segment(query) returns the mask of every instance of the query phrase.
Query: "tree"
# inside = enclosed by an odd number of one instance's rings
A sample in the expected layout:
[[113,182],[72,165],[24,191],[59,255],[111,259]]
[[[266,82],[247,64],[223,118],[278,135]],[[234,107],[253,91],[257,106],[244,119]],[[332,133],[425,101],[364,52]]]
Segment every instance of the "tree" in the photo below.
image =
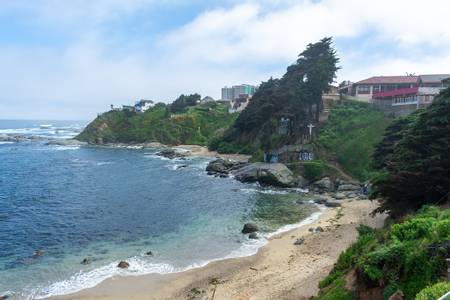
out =
[[[262,83],[246,108],[238,117],[233,129],[228,132],[224,138],[227,142],[246,143],[251,143],[267,149],[282,144],[298,141],[305,133],[305,127],[309,122],[318,121],[320,111],[322,107],[322,93],[328,90],[336,75],[338,59],[330,38],[325,38],[314,44],[309,44],[306,49],[300,54],[296,63],[288,67],[286,72],[280,80],[271,78],[267,81]],[[290,118],[292,129],[289,136],[279,137],[276,132],[279,119],[286,116]],[[314,113],[312,107],[316,108]]]
[[182,94],[172,103],[170,107],[170,111],[173,113],[180,113],[185,111],[187,107],[192,106],[194,106],[200,101],[201,97],[199,94],[195,93],[196,94],[186,95]]
[[419,208],[424,204],[444,201],[448,198],[450,185],[450,88],[446,88],[434,101],[428,108],[418,111],[406,121],[398,121],[394,126],[400,127],[401,137],[396,133],[393,127],[388,130],[382,143],[377,148],[374,165],[384,174],[374,181],[374,196],[382,197],[380,208],[376,212],[389,211],[394,217]]
[[[339,59],[336,54],[336,50],[332,47],[332,37],[327,37],[314,44],[308,44],[307,48],[300,54],[296,63],[288,69],[286,79],[288,82],[288,88],[294,90],[295,98],[300,99],[309,105],[309,117],[317,122],[319,121],[319,115],[323,107],[322,98],[322,94],[329,91],[329,87],[334,81],[336,77],[336,73],[339,68],[337,65]],[[315,112],[312,110],[315,106]]]

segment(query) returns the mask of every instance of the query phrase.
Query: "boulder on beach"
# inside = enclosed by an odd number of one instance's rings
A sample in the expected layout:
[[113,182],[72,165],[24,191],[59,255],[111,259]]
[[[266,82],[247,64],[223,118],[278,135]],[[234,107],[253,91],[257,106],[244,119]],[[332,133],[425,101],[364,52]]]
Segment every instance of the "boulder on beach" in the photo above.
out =
[[334,185],[329,177],[325,177],[321,179],[312,183],[312,186],[322,191],[333,191],[334,189]]
[[246,223],[246,225],[245,223],[241,232],[244,234],[256,232],[259,230],[256,224],[250,223]]
[[119,268],[125,269],[129,267],[130,265],[128,262],[124,261],[120,261],[118,265],[116,266]]
[[302,238],[297,239],[294,243],[294,245],[302,245],[303,244],[305,240]]
[[242,182],[258,182],[263,185],[269,185],[283,187],[293,187],[296,183],[296,179],[292,171],[287,168],[284,164],[278,163],[271,163],[273,164],[259,162],[246,165],[232,172],[236,179]]
[[341,207],[341,204],[337,202],[335,202],[327,201],[324,205],[327,207],[333,208],[334,207]]
[[346,195],[343,193],[336,193],[334,196],[334,198],[338,200],[342,200],[346,198]]
[[341,184],[340,186],[339,184],[337,191],[357,191],[361,189],[362,188],[358,185],[352,184]]

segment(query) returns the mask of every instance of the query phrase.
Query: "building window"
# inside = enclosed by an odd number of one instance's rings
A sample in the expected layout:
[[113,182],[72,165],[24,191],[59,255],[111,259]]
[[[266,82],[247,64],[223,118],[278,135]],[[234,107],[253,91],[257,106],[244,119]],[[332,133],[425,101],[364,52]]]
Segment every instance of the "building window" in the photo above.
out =
[[379,85],[374,85],[373,88],[373,94],[375,94],[381,92],[381,86]]
[[358,94],[370,94],[370,85],[359,85],[358,88]]

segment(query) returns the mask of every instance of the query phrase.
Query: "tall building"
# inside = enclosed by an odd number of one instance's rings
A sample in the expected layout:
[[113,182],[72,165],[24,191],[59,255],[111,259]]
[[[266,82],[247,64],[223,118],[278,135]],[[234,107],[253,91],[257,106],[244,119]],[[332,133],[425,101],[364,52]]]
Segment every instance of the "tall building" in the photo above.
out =
[[231,87],[229,87],[225,86],[221,91],[222,100],[233,100],[237,99],[241,97],[241,95],[246,95],[251,97],[255,92],[256,88],[255,86],[246,84],[242,84],[240,85],[235,85]]

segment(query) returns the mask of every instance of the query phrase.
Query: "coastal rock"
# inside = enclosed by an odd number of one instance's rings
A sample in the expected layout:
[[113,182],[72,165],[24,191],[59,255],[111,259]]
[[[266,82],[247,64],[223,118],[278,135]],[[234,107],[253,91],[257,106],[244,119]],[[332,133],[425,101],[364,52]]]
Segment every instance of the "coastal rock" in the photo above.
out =
[[346,195],[342,193],[336,193],[334,196],[335,199],[340,200],[345,199],[346,197]]
[[251,232],[253,233],[250,233],[248,237],[250,238],[248,239],[259,239],[259,238],[256,232]]
[[32,256],[33,258],[37,258],[42,256],[44,255],[44,251],[40,250],[37,250],[33,252]]
[[87,145],[87,142],[84,142],[73,139],[54,139],[50,140],[45,144],[49,145],[68,146],[80,146]]
[[8,295],[2,295],[4,296],[0,296],[0,300],[6,300],[10,298]]
[[218,159],[212,161],[207,165],[206,170],[209,174],[227,174],[233,169],[238,166],[242,165],[242,163],[235,161],[227,159],[218,158]]
[[259,230],[256,224],[250,223],[246,223],[246,225],[245,223],[241,232],[244,234],[257,232]]
[[312,185],[312,186],[320,190],[325,191],[332,191],[334,190],[334,186],[330,178],[329,177],[325,177],[317,181],[315,181]]
[[154,256],[153,252],[151,251],[149,251],[145,253],[147,256],[152,256],[150,257]]
[[294,243],[294,245],[302,245],[303,244],[305,240],[302,238],[297,239]]
[[290,170],[283,164],[279,163],[275,163],[271,164],[258,162],[258,163],[249,164],[232,172],[236,179],[242,182],[258,182],[263,185],[270,185],[284,187],[291,187],[296,185],[295,177],[291,170]]
[[186,157],[186,154],[184,153],[179,152],[173,149],[166,149],[161,151],[157,153],[156,154],[156,155],[164,157],[171,159],[178,158],[182,158]]
[[125,269],[129,267],[130,265],[129,263],[125,261],[121,261],[117,266],[119,268]]
[[328,198],[324,197],[318,197],[312,201],[314,201],[314,203],[319,204],[326,204],[324,203],[328,202]]
[[87,257],[83,259],[81,263],[81,264],[86,265],[90,264],[92,262],[92,258],[91,257]]
[[327,207],[341,207],[341,204],[337,202],[335,202],[327,201],[324,205]]
[[324,229],[320,226],[319,226],[315,228],[315,232],[324,232]]
[[337,191],[358,191],[360,190],[360,186],[352,184],[342,184],[338,186]]

